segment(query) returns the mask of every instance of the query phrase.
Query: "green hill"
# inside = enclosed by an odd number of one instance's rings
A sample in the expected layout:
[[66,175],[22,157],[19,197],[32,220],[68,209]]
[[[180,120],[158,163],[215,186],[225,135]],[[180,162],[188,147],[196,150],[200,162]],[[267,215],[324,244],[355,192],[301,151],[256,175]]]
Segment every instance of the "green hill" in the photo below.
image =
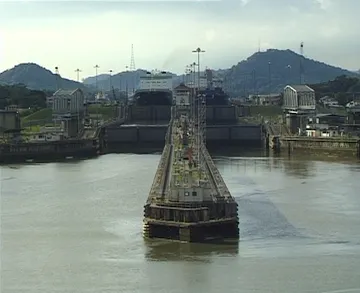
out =
[[34,63],[22,63],[12,68],[0,73],[0,83],[5,84],[11,85],[22,84],[31,89],[42,90],[48,90],[55,91],[57,87],[65,89],[72,89],[79,88],[86,89],[86,87],[81,83],[71,80],[63,78],[59,75],[53,73],[49,70],[38,65]]

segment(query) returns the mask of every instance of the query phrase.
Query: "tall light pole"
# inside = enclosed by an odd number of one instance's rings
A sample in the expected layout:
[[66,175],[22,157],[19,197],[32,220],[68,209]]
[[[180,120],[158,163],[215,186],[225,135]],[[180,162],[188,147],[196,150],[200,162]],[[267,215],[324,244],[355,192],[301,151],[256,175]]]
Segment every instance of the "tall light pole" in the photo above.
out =
[[269,95],[271,92],[271,63],[269,60],[268,64],[269,76],[269,92],[270,90]]
[[[206,142],[204,142],[206,127],[205,125],[206,121],[206,108],[205,99],[203,99],[200,95],[200,68],[201,70],[200,63],[200,53],[206,52],[199,47],[197,49],[192,51],[193,53],[197,53],[198,59],[198,83],[197,108],[198,106],[197,113],[197,148],[198,166],[199,170],[201,170],[202,156],[201,157],[202,149],[202,144]],[[205,121],[203,121],[204,119],[204,112],[205,114]]]
[[60,89],[59,80],[59,69],[57,65],[55,68],[56,83],[56,90],[59,90]]
[[[79,137],[80,135],[80,101],[78,100],[76,100],[77,114],[77,125],[78,125],[77,127]],[[77,82],[79,82],[79,75],[81,71],[78,67],[75,71],[77,74]]]
[[112,72],[114,71],[110,69],[109,72],[110,76],[109,77],[109,91],[111,91],[112,85]]
[[193,53],[197,53],[198,57],[198,61],[197,66],[198,64],[198,90],[200,90],[200,53],[204,53],[205,51],[198,47],[197,49],[192,51]]
[[[99,94],[98,91],[98,71],[99,65],[96,65],[94,66],[95,70],[95,77],[96,87],[97,95]],[[99,126],[99,120],[98,105],[96,105],[96,112],[97,116],[96,114],[97,119],[96,121],[96,125]]]
[[195,82],[196,84],[195,76],[196,70],[195,65],[196,67],[196,62],[194,62],[189,65],[190,70],[189,83],[192,84],[191,97],[191,101],[190,105],[191,109],[191,114],[193,122],[194,124],[195,122],[196,117],[195,104]]
[[77,73],[77,82],[79,82],[79,77],[81,70],[79,68],[74,71]]
[[288,76],[287,81],[289,86],[291,82],[291,72],[292,66],[291,65],[287,65],[286,68],[288,72],[287,71]]
[[99,65],[96,65],[94,66],[95,70],[95,75],[96,89],[98,92],[98,80],[97,75],[98,77],[98,71]]

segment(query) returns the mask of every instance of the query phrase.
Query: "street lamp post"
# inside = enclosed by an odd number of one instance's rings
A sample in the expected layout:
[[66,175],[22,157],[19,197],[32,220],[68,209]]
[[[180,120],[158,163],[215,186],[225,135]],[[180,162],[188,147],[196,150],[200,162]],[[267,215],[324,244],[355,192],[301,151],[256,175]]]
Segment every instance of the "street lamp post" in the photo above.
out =
[[271,63],[269,60],[268,64],[269,68],[268,67],[269,73],[269,90],[270,92],[268,93],[271,93]]
[[74,71],[77,73],[77,82],[79,82],[79,79],[81,70],[79,68]]
[[[96,65],[94,66],[95,70],[95,75],[96,89],[98,95],[98,71],[99,65]],[[97,110],[96,111],[96,118],[97,116],[96,122],[97,120],[96,124],[98,127],[99,123],[99,120],[98,105],[96,105]]]
[[109,90],[111,93],[112,83],[112,74],[113,70],[110,69],[109,72],[110,76],[109,77]]
[[98,80],[97,75],[98,77],[98,71],[99,65],[96,65],[94,66],[95,70],[95,77],[96,89],[98,92]]
[[197,53],[198,57],[198,61],[197,66],[198,64],[198,90],[200,90],[200,53],[204,53],[205,51],[198,47],[197,49],[192,51],[193,53]]
[[203,138],[205,136],[200,133],[206,131],[206,129],[202,129],[201,116],[202,104],[202,100],[200,96],[200,53],[206,52],[199,47],[197,49],[192,51],[193,53],[197,53],[198,61],[197,66],[198,64],[198,84],[197,107],[198,107],[197,112],[197,148],[198,148],[197,152],[199,168],[200,168],[201,156],[201,145],[202,145],[201,141]]

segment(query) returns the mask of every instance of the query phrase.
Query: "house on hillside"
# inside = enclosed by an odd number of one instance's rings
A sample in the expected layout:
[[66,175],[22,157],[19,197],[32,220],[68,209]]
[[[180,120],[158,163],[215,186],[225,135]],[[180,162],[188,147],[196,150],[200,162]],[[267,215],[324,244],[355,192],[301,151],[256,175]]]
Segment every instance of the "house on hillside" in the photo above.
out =
[[325,96],[319,99],[319,103],[323,105],[325,107],[339,107],[339,104],[337,100],[332,97],[328,96]]

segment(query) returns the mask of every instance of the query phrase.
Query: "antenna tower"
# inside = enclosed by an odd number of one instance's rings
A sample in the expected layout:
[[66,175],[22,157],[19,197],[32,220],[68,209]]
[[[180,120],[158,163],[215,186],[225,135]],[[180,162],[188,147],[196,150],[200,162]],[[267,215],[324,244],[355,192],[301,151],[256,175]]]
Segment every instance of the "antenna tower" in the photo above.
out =
[[300,44],[300,84],[303,84],[304,82],[304,70],[303,61],[304,55],[303,57],[304,44],[302,41]]
[[133,44],[131,46],[131,56],[130,65],[129,67],[130,71],[135,71],[136,67],[135,66],[134,49]]

